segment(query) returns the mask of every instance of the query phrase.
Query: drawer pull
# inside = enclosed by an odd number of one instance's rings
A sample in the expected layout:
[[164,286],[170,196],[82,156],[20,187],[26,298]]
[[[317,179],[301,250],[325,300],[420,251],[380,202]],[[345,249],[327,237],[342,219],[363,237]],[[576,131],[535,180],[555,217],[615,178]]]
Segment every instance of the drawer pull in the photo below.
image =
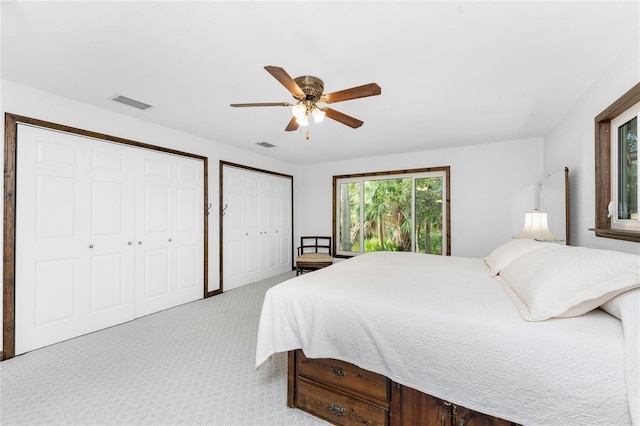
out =
[[332,413],[338,416],[344,416],[346,413],[346,409],[339,405],[334,403],[331,403],[328,408]]
[[331,367],[330,370],[333,375],[338,378],[342,378],[346,377],[347,373],[347,371],[338,367]]

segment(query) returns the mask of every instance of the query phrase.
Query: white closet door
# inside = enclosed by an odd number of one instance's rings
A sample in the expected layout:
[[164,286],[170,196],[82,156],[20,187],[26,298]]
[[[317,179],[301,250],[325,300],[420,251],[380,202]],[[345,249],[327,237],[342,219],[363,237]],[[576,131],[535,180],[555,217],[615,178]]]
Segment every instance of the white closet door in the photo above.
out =
[[291,183],[290,178],[252,171],[230,166],[223,166],[223,206],[224,210],[223,223],[223,285],[225,291],[291,270]]
[[203,255],[203,225],[204,215],[203,186],[204,178],[202,161],[168,154],[138,149],[136,153],[136,233],[135,237],[136,265],[135,313],[137,317],[198,299],[203,297],[204,276]]
[[261,194],[265,206],[264,213],[261,217],[262,223],[261,229],[265,255],[263,266],[263,278],[280,274],[291,270],[291,180],[277,175],[264,175],[261,183],[262,189]]
[[244,236],[245,232],[243,226],[242,210],[243,196],[243,175],[239,169],[225,166],[223,169],[223,204],[222,208],[223,220],[223,284],[225,289],[230,289],[235,288],[241,285],[243,272],[243,258],[242,254],[244,245]]
[[19,354],[54,343],[131,320],[137,317],[202,298],[204,293],[204,204],[203,199],[204,173],[202,160],[172,155],[19,124],[18,129],[16,219],[15,353]]
[[223,282],[224,290],[230,290],[260,279],[261,270],[260,217],[259,174],[233,167],[223,167],[224,190],[223,203],[224,203],[223,230],[224,239],[223,246]]
[[15,302],[16,338],[15,354],[19,354],[53,343],[133,319],[133,247],[128,244],[133,234],[133,161],[118,146],[85,138],[19,124],[17,153],[18,165],[16,220],[16,298]]

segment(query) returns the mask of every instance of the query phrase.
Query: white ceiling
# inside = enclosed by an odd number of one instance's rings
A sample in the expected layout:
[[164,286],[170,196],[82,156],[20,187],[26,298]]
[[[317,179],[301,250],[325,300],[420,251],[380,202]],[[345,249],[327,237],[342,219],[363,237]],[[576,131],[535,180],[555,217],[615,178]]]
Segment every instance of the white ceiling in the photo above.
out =
[[[297,164],[544,136],[624,49],[638,49],[639,2],[633,1],[496,2],[492,1],[351,2],[333,1],[246,2],[242,1],[40,2],[2,1],[2,78],[120,113]],[[283,132],[291,116],[289,107],[231,108],[229,103],[294,101],[285,88],[262,68],[266,65],[282,66],[291,76],[314,75],[323,79],[327,93],[371,82],[381,85],[382,95],[332,104],[332,108],[365,121],[363,126],[355,130],[331,120],[309,126],[311,140],[305,140],[304,132]],[[120,94],[154,106],[143,112],[109,100]],[[266,149],[255,144],[264,140],[278,147]]]

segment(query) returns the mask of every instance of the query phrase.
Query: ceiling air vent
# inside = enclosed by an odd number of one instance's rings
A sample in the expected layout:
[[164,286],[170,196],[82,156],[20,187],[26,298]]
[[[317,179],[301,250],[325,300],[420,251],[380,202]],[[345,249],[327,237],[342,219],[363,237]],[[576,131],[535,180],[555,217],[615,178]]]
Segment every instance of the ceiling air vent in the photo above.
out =
[[123,96],[119,95],[111,99],[114,101],[133,107],[141,110],[145,110],[151,107],[151,105]]
[[266,148],[271,148],[276,146],[267,142],[263,141],[264,142],[260,142],[256,144]]

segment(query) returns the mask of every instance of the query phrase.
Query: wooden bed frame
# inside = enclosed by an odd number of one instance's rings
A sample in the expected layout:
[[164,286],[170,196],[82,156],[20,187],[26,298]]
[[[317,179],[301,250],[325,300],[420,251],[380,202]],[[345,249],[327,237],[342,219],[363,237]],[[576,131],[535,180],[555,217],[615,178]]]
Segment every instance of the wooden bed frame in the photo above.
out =
[[476,412],[446,401],[431,396],[394,382],[384,376],[361,369],[353,364],[331,359],[311,359],[306,357],[300,349],[288,352],[288,378],[287,405],[292,408],[298,408],[336,425],[427,426],[520,426],[515,423]]

